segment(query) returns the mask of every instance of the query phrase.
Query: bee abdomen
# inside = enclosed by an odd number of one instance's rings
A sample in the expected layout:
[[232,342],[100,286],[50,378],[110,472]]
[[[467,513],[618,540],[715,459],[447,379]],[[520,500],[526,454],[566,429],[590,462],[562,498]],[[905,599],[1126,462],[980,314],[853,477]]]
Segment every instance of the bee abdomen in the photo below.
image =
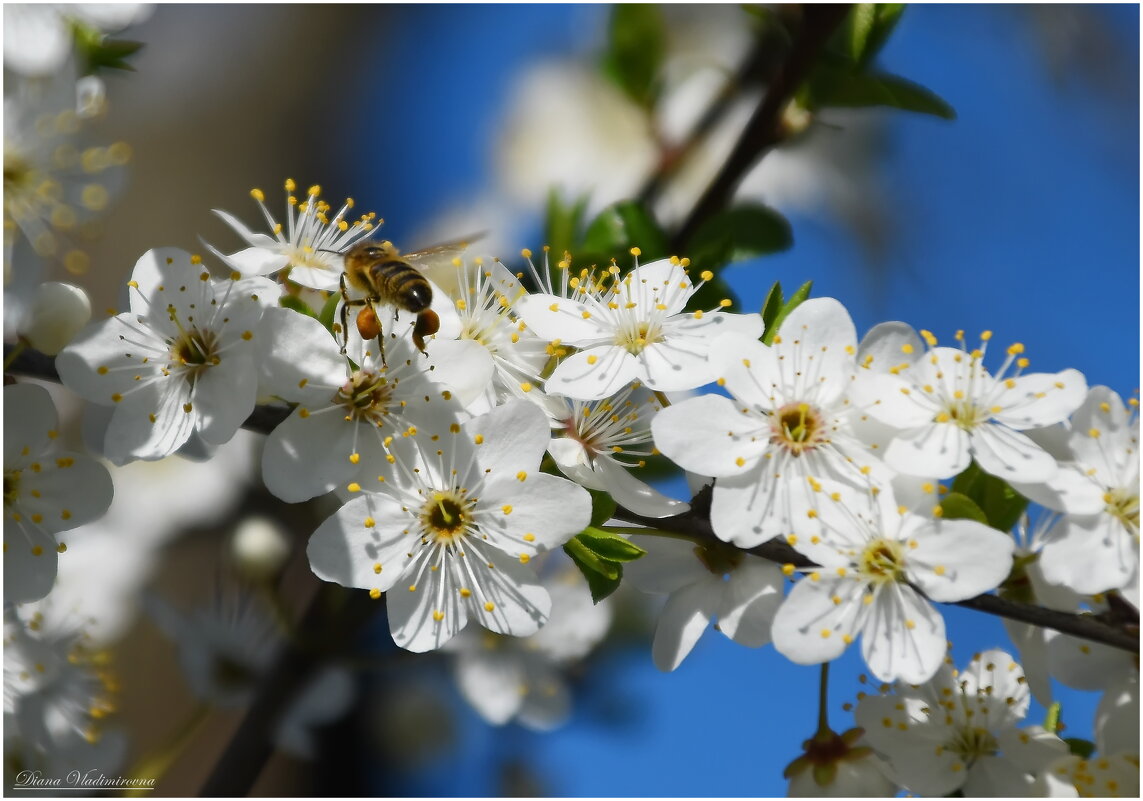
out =
[[406,262],[393,260],[380,263],[370,268],[377,286],[387,289],[385,293],[397,307],[417,314],[430,306],[432,298],[431,287],[422,274]]

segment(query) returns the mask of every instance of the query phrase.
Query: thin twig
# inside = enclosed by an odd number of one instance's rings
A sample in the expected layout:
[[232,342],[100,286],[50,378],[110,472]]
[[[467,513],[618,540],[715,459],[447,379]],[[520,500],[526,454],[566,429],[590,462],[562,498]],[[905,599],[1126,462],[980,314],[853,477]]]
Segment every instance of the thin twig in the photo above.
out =
[[850,5],[822,4],[803,4],[802,9],[802,23],[786,61],[779,69],[758,107],[744,129],[727,160],[673,237],[672,249],[677,252],[683,248],[701,224],[728,205],[734,191],[750,169],[756,164],[760,156],[784,139],[782,119],[785,108],[809,73],[820,50],[848,13]]

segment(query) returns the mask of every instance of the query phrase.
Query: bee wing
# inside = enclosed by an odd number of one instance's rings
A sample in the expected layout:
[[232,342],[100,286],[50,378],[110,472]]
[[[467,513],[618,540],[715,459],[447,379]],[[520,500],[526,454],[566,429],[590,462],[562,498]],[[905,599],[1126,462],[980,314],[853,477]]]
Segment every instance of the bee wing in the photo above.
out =
[[404,253],[403,257],[419,270],[431,281],[447,291],[455,281],[456,262],[473,241],[483,237],[483,232],[475,235],[410,253]]

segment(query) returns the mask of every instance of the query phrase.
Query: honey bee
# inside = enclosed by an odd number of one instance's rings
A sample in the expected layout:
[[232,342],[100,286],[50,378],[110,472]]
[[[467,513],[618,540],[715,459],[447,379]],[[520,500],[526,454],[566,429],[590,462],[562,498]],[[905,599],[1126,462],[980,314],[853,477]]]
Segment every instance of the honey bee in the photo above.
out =
[[[378,339],[384,361],[384,347],[381,337],[381,326],[376,309],[377,304],[394,306],[398,313],[405,311],[417,315],[412,338],[419,351],[425,352],[424,338],[438,332],[440,324],[439,316],[430,308],[432,301],[432,287],[417,265],[426,266],[432,257],[452,257],[467,246],[467,242],[456,242],[404,255],[389,241],[359,243],[344,253],[344,269],[340,281],[340,289],[344,302],[341,309],[341,321],[344,343],[348,342],[348,316],[350,307],[362,307],[355,318],[358,331],[364,341]],[[349,286],[365,294],[364,298],[350,299]],[[347,351],[343,343],[342,354]]]

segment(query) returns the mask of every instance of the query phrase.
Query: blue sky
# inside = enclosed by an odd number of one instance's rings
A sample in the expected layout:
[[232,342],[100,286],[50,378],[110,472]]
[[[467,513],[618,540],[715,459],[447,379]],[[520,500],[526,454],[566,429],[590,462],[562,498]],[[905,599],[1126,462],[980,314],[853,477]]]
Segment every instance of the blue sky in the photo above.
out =
[[[892,244],[876,273],[849,231],[835,222],[791,211],[796,243],[792,250],[758,263],[735,266],[726,272],[747,309],[758,307],[773,279],[790,288],[813,278],[816,295],[836,296],[849,308],[860,331],[889,318],[932,330],[945,342],[961,327],[972,341],[981,330],[993,329],[997,345],[1023,341],[1035,370],[1080,369],[1094,383],[1129,395],[1139,383],[1139,197],[1138,106],[1113,103],[1075,76],[1052,80],[1023,13],[986,6],[912,6],[880,59],[885,68],[933,88],[958,110],[956,122],[891,113],[883,177],[889,194]],[[647,649],[613,653],[587,677],[604,689],[588,694],[569,726],[548,736],[486,727],[468,711],[461,711],[461,750],[402,788],[408,794],[494,794],[496,760],[519,757],[559,795],[782,795],[786,786],[780,772],[815,726],[817,670],[791,665],[770,649],[748,650],[711,633],[673,675],[656,672]],[[385,229],[394,239],[415,228],[457,194],[477,188],[491,169],[484,155],[496,131],[489,113],[503,105],[510,77],[533,59],[586,46],[574,33],[595,30],[602,7],[424,6],[400,10],[388,47],[379,49],[373,89],[397,115],[365,121],[347,151],[383,154],[339,181],[377,189],[377,199],[355,189],[364,207],[400,209]],[[950,609],[947,617],[958,663],[964,664],[974,649],[1008,645],[999,621],[976,613]],[[1138,96],[1138,7],[1118,6],[1097,9],[1131,57],[1132,100]],[[861,661],[853,652],[835,664],[830,713],[838,731],[849,725],[839,706],[857,693]],[[1069,735],[1090,736],[1095,696],[1062,693]],[[616,699],[637,713],[622,725],[608,724],[602,710]]]

